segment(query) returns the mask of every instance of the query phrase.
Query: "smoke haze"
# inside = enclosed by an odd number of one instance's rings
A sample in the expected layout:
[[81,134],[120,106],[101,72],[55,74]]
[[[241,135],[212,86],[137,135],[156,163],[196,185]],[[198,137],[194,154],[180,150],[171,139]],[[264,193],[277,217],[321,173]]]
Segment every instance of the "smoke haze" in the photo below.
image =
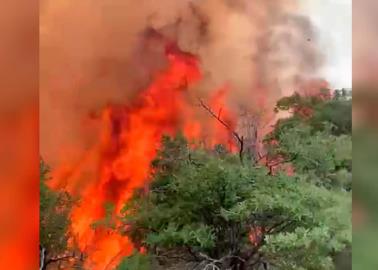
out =
[[[235,108],[244,107],[253,112],[272,111],[273,104],[280,97],[296,90],[310,80],[323,63],[323,56],[317,48],[317,35],[309,19],[299,14],[297,1],[291,0],[254,1],[240,0],[204,0],[200,1],[190,0],[177,1],[173,0],[143,0],[137,1],[113,0],[109,1],[91,0],[74,1],[70,0],[44,0],[41,4],[40,76],[41,132],[41,153],[52,166],[63,159],[73,160],[80,157],[81,151],[90,147],[97,139],[98,128],[96,114],[107,104],[129,104],[151,81],[154,75],[167,64],[164,52],[167,43],[176,44],[181,50],[197,56],[200,62],[203,79],[192,91],[193,96],[208,97],[216,90],[226,85],[229,89],[227,100],[228,106]],[[65,154],[60,154],[63,147]]]

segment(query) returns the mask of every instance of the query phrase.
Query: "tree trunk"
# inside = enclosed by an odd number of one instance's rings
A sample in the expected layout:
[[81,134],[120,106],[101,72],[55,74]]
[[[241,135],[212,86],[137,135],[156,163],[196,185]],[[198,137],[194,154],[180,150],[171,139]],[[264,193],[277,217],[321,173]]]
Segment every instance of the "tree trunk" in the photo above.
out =
[[44,247],[40,246],[40,265],[39,270],[46,270],[46,249]]

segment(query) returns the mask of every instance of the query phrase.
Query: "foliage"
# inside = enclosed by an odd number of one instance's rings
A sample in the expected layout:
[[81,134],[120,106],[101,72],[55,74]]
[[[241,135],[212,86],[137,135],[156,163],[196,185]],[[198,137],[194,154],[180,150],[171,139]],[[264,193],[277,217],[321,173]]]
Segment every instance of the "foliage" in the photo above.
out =
[[374,269],[378,262],[375,252],[378,247],[378,234],[376,229],[378,222],[378,213],[376,207],[378,200],[376,194],[378,183],[376,177],[378,170],[377,164],[378,156],[377,129],[370,127],[360,127],[353,132],[353,141],[356,146],[353,153],[355,158],[354,175],[358,183],[354,185],[353,204],[354,209],[353,216],[353,269],[361,270],[364,269]]
[[[283,163],[289,162],[294,165],[295,172],[304,176],[309,179],[329,188],[343,188],[347,190],[351,190],[352,151],[351,128],[351,101],[344,99],[322,99],[318,97],[303,97],[295,93],[293,96],[284,98],[278,102],[277,110],[287,110],[294,108],[292,116],[288,118],[280,120],[273,131],[265,140],[269,160],[279,160]],[[312,113],[304,117],[300,112],[305,108],[309,109]]]
[[116,269],[117,270],[147,270],[151,269],[151,264],[150,259],[148,256],[138,253],[134,253],[132,256],[126,257],[123,259]]
[[[235,155],[228,153],[216,154],[217,152],[200,149],[190,149],[182,135],[175,138],[163,137],[162,148],[152,165],[153,173],[149,192],[137,191],[132,200],[124,207],[122,217],[123,227],[128,229],[124,232],[140,247],[145,247],[151,256],[160,256],[171,250],[188,250],[185,259],[210,262],[221,269],[254,269],[260,264],[276,265],[280,269],[333,269],[332,255],[342,250],[351,242],[350,213],[351,195],[345,191],[328,189],[311,181],[307,181],[302,174],[291,177],[284,174],[270,175],[265,167],[257,166],[242,166]],[[303,171],[308,169],[304,166]]]
[[[150,187],[135,191],[131,200],[126,203],[116,220],[114,205],[105,203],[105,218],[92,224],[93,229],[103,225],[124,234],[132,240],[136,249],[147,251],[142,253],[136,252],[122,260],[116,270],[142,270],[159,269],[159,263],[166,270],[169,262],[188,261],[195,264],[198,270],[208,269],[233,270],[259,269],[268,265],[275,269],[292,270],[335,270],[335,258],[341,253],[350,251],[351,241],[351,184],[352,178],[351,103],[346,93],[337,91],[333,99],[328,92],[324,91],[318,96],[302,96],[298,94],[283,98],[277,103],[276,111],[291,111],[291,116],[278,122],[273,130],[265,139],[267,165],[241,163],[238,155],[231,153],[223,145],[217,145],[212,149],[204,149],[197,145],[189,144],[182,135],[162,138],[161,148],[151,166]],[[67,249],[69,214],[74,202],[68,193],[52,191],[47,185],[49,167],[41,160],[40,165],[40,246],[47,251],[44,267]],[[278,170],[272,171],[270,167],[291,164],[295,173],[291,176]],[[364,160],[368,163],[372,160],[367,156]],[[372,150],[371,145],[366,145],[366,149]]]
[[68,216],[73,203],[72,200],[68,194],[64,192],[56,192],[52,190],[46,185],[46,181],[48,180],[49,168],[41,158],[40,165],[40,246],[46,249],[47,253],[51,255],[60,253],[66,250],[68,236],[67,235],[67,229],[69,225],[69,221]]
[[282,158],[286,161],[290,161],[294,166],[296,173],[304,175],[309,179],[315,181],[319,184],[329,187],[342,188],[349,190],[351,189],[352,150],[352,143],[351,136],[347,135],[336,136],[332,135],[330,131],[331,127],[327,127],[322,131],[316,131],[314,134],[311,127],[303,123],[299,123],[296,127],[282,129],[276,133],[279,143],[275,145],[268,145],[269,155],[272,160],[278,156]]
[[278,101],[275,110],[276,112],[281,111],[288,111],[292,112],[292,116],[288,118],[279,120],[272,135],[274,135],[282,129],[295,127],[298,123],[305,123],[311,127],[313,132],[321,131],[331,124],[332,129],[331,130],[332,134],[338,136],[343,134],[347,134],[351,135],[352,129],[352,101],[347,99],[341,99],[336,96],[332,99],[322,98],[322,96],[302,96],[296,93],[289,97],[285,97]]
[[327,122],[331,123],[333,127],[332,132],[334,135],[349,134],[350,136],[352,129],[352,100],[333,100],[325,103],[318,108],[312,120],[312,126],[321,126],[321,123]]

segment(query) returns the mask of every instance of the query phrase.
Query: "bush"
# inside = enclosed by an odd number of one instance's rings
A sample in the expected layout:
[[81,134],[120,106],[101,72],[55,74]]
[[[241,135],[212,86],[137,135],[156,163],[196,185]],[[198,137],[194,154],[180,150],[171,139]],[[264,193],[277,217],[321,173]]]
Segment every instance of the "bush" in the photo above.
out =
[[298,175],[291,177],[283,174],[269,175],[265,167],[248,165],[243,167],[236,155],[228,153],[217,154],[217,151],[208,151],[198,148],[194,150],[188,147],[186,140],[180,135],[174,138],[164,137],[162,141],[162,147],[156,159],[152,164],[153,172],[149,189],[136,191],[132,200],[125,205],[122,214],[123,230],[134,242],[137,248],[144,247],[152,258],[159,259],[162,264],[174,254],[179,259],[197,262],[202,269],[213,266],[223,269],[256,269],[261,265],[272,265],[282,269],[333,269],[332,255],[344,249],[351,241],[351,195],[345,191],[330,189],[315,184],[311,181],[305,181],[303,176]]

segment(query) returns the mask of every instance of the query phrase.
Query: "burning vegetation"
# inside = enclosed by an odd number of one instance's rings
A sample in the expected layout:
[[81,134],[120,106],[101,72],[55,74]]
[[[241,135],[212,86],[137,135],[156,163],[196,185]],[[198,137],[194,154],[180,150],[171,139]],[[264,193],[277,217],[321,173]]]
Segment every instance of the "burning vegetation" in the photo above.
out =
[[[164,1],[53,1],[46,0],[42,2],[41,29],[41,149],[43,158],[51,167],[50,178],[46,179],[47,170],[42,169],[44,208],[55,213],[41,216],[41,234],[47,234],[41,240],[41,269],[79,267],[92,270],[121,269],[203,269],[257,269],[271,265],[288,269],[333,269],[332,256],[348,247],[350,240],[348,223],[349,189],[350,157],[348,120],[333,119],[326,113],[346,101],[333,99],[326,82],[315,77],[323,59],[316,47],[316,34],[308,19],[298,14],[296,1],[248,1],[244,0]],[[282,116],[274,113],[275,105],[280,112],[291,110],[288,118],[273,124]],[[293,89],[299,93],[285,99],[280,98],[293,94]],[[340,212],[340,219],[334,218]]]

